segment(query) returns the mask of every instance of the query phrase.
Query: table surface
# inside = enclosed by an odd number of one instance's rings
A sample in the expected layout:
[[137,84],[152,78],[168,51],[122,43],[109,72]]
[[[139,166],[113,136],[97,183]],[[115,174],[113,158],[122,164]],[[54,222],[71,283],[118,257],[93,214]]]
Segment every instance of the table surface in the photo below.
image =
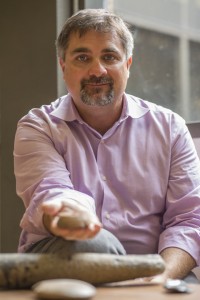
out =
[[[130,300],[137,299],[141,300],[145,299],[154,300],[199,300],[200,296],[200,285],[196,284],[191,284],[189,285],[191,289],[191,293],[186,294],[176,293],[171,294],[166,292],[164,288],[160,285],[143,285],[128,283],[116,285],[98,287],[96,294],[91,300]],[[13,291],[0,291],[0,299],[5,300],[35,300],[36,298],[35,294],[30,290],[17,290]]]

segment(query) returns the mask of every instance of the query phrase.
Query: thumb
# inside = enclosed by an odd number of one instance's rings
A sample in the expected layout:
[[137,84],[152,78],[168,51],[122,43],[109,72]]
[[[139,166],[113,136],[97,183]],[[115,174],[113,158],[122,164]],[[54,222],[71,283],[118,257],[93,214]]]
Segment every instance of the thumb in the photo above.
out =
[[54,215],[56,214],[61,210],[62,206],[62,202],[57,200],[57,199],[55,200],[50,200],[46,201],[41,205],[42,209],[45,214]]

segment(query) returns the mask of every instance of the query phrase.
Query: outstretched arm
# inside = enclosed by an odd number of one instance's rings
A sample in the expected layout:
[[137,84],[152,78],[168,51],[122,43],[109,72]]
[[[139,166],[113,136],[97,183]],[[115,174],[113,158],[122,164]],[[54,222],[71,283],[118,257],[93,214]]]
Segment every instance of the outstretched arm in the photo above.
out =
[[79,204],[74,203],[67,200],[62,200],[58,201],[57,199],[52,201],[47,201],[41,205],[44,213],[43,218],[44,225],[48,231],[54,235],[62,237],[68,240],[82,240],[94,237],[101,229],[101,224],[98,219],[96,215],[89,211],[84,207]]

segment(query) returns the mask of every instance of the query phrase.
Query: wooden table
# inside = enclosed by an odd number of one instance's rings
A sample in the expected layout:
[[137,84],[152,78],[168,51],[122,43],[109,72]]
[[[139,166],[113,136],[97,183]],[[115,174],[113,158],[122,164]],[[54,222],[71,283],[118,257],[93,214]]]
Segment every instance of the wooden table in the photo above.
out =
[[[135,300],[166,300],[200,300],[200,285],[192,284],[188,285],[192,288],[192,292],[188,294],[175,294],[167,293],[164,288],[160,285],[141,285],[129,284],[125,284],[120,286],[108,286],[98,287],[96,295],[92,300]],[[28,290],[20,290],[18,291],[0,291],[0,300],[36,300],[36,297],[32,291]]]

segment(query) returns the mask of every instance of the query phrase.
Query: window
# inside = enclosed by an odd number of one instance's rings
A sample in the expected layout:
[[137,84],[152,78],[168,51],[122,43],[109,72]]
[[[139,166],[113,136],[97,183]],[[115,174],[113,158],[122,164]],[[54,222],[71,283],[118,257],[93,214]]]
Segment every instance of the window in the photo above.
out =
[[180,114],[188,122],[200,120],[200,0],[126,0],[124,1],[119,0],[105,1],[111,8],[125,20],[136,27],[135,37],[135,47],[131,72],[127,88],[127,92],[142,98],[170,108]]

